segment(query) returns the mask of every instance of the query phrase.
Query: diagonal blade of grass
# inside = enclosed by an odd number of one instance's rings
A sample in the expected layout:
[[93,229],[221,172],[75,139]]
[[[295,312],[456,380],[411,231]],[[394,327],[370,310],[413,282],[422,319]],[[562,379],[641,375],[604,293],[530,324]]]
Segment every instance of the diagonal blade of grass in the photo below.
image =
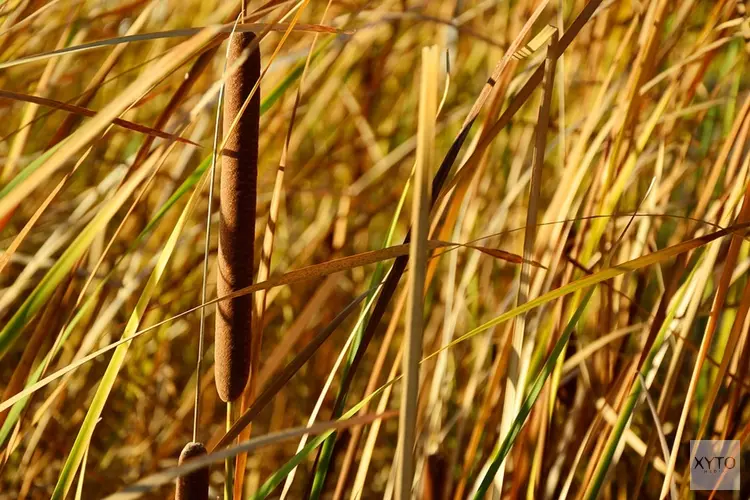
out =
[[[266,480],[266,482],[251,496],[252,500],[256,500],[265,499],[281,482],[291,471],[315,449],[321,445],[335,430],[330,430],[318,436],[307,444],[306,446]],[[386,386],[381,388],[369,395],[341,416],[337,421],[345,421],[354,417],[363,406],[383,390]]]
[[114,494],[105,497],[106,500],[134,500],[172,481],[178,477],[184,475],[211,464],[217,463],[241,453],[250,453],[263,447],[268,446],[298,437],[305,434],[314,434],[330,432],[334,429],[344,429],[355,426],[364,425],[380,420],[394,418],[398,414],[394,411],[380,413],[327,422],[320,422],[307,427],[299,427],[276,432],[256,437],[225,449],[210,454],[193,461],[148,476]]
[[[24,102],[32,103],[52,108],[87,117],[94,117],[98,112],[85,107],[70,104],[57,100],[5,90],[0,90],[0,98]],[[199,146],[199,145],[185,138],[130,121],[118,118],[113,118],[112,123],[120,127],[130,130],[160,138],[174,140],[178,142]]]
[[[731,234],[744,232],[750,227],[750,223],[743,223],[734,225],[724,229],[685,241],[663,249],[626,262],[620,263],[562,286],[527,302],[473,329],[447,345],[446,349],[466,340],[492,327],[502,323],[522,313],[530,310],[557,298],[583,290],[589,286],[597,284],[620,275],[638,270],[651,265],[659,263],[688,251],[699,248],[713,241]],[[431,354],[427,359],[436,355],[439,351]]]

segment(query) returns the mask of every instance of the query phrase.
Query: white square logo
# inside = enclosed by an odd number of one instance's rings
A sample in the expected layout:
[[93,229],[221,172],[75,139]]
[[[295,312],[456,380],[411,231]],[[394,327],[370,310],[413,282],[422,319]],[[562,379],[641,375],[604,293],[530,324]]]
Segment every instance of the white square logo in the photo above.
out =
[[740,455],[740,442],[736,440],[690,440],[690,490],[740,490],[740,472],[741,468]]

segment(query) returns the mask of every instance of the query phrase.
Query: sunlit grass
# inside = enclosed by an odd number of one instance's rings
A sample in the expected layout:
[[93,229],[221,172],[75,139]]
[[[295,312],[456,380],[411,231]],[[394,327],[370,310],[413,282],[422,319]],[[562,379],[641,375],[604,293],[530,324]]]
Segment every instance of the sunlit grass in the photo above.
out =
[[[0,498],[162,498],[174,496],[174,478],[210,464],[210,496],[306,498],[416,498],[689,498],[690,439],[738,439],[749,443],[750,297],[750,60],[750,23],[745,4],[736,0],[692,1],[558,0],[407,2],[332,1],[206,2],[190,1],[48,2],[13,0],[0,5],[0,271]],[[255,249],[247,287],[216,297],[220,181],[224,143],[219,108],[221,89],[241,63],[226,63],[226,39],[234,31],[253,31],[261,55],[259,160],[255,225],[244,236]],[[217,303],[252,294],[250,381],[229,419],[214,382],[214,326]],[[176,466],[181,449],[192,440],[206,444],[207,457]]]

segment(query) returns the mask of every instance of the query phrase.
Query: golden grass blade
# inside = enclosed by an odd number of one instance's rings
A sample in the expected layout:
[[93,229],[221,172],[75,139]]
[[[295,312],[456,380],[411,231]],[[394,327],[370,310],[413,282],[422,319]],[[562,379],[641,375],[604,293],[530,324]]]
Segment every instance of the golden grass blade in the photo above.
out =
[[[502,58],[495,67],[466,118],[462,128],[469,126],[478,115],[491,91],[502,75],[507,65],[513,57],[523,41],[530,31],[534,23],[539,17],[547,6],[550,0],[542,0],[537,6],[509,47]],[[595,0],[590,3],[597,3]]]

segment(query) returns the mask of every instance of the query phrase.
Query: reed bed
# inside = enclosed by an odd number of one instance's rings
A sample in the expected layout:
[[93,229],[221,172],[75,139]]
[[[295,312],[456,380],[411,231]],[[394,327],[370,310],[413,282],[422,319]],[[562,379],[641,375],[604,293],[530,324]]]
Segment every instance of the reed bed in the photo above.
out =
[[[750,20],[746,2],[735,0],[598,0],[300,1],[239,2],[140,0],[119,2],[11,0],[0,5],[0,434],[0,498],[263,498],[401,499],[562,498],[698,498],[690,488],[691,439],[739,439],[742,462],[750,464],[750,272]],[[740,498],[747,498],[750,473],[744,473]]]

